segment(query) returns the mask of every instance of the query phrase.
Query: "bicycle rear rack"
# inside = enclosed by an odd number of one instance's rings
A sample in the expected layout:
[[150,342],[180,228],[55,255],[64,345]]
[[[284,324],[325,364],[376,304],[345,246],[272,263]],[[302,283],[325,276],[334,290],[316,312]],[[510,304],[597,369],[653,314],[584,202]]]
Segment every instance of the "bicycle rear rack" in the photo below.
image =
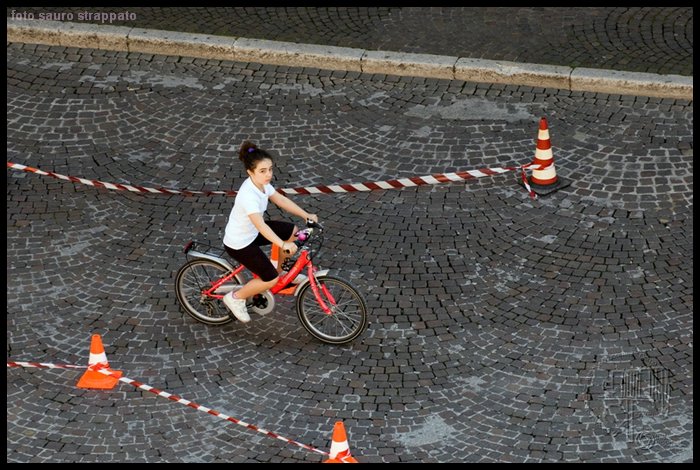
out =
[[188,261],[192,258],[190,252],[196,252],[202,254],[209,255],[217,258],[228,259],[226,249],[221,245],[213,245],[206,241],[190,240],[183,249]]

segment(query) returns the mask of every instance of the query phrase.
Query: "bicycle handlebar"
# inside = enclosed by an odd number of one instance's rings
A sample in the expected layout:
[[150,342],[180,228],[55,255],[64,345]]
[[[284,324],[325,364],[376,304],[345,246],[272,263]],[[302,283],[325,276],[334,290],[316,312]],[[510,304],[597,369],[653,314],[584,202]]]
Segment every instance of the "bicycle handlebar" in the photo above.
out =
[[312,219],[308,219],[306,222],[307,228],[317,228],[321,230],[323,230],[323,226],[320,224],[311,220]]
[[[309,219],[305,222],[308,229],[308,237],[303,240],[295,240],[293,243],[299,248],[305,245],[309,238],[313,233],[315,229],[322,232],[324,227],[320,224]],[[287,253],[291,252],[288,250],[283,250]]]

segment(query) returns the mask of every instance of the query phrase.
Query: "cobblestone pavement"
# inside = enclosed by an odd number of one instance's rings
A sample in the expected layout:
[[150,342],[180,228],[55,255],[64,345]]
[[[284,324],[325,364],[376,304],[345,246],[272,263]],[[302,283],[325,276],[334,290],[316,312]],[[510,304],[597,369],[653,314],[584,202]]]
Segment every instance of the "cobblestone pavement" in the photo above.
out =
[[[313,341],[297,321],[291,300],[283,297],[269,316],[216,328],[196,323],[178,308],[172,277],[184,260],[180,249],[192,237],[219,243],[233,198],[148,196],[92,188],[16,171],[7,172],[7,358],[85,365],[91,333],[101,333],[111,365],[130,377],[327,451],[334,421],[344,420],[353,453],[361,462],[550,461],[603,462],[692,461],[693,102],[339,72],[43,46],[9,44],[8,49],[8,160],[65,174],[112,182],[191,189],[238,188],[243,175],[234,153],[247,137],[277,153],[277,187],[368,181],[530,162],[533,156],[539,117],[548,116],[557,173],[573,182],[568,188],[532,202],[513,173],[462,183],[365,193],[293,197],[302,205],[319,214],[329,232],[320,264],[351,280],[366,295],[372,322],[362,338],[341,348]],[[111,391],[85,391],[74,387],[80,372],[8,368],[7,462],[319,462],[321,457],[121,384]]]
[[24,17],[31,14],[37,19],[71,19],[67,14],[73,15],[72,21],[101,23],[90,19],[96,13],[111,12],[134,15],[127,21],[115,20],[108,24],[177,31],[371,49],[559,65],[669,74],[693,75],[693,9],[689,7],[590,7],[582,8],[560,7],[421,8],[257,7],[197,7],[181,8],[159,7],[113,8],[7,7],[7,17]]

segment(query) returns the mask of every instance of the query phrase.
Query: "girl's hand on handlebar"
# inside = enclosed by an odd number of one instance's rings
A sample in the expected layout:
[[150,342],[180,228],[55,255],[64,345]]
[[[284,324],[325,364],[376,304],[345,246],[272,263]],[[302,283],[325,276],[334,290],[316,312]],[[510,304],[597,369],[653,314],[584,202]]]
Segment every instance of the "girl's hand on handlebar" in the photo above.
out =
[[307,214],[306,221],[310,220],[316,223],[318,223],[318,216],[315,214]]
[[284,251],[293,255],[297,252],[298,248],[296,244],[292,242],[284,242],[282,246],[282,248]]

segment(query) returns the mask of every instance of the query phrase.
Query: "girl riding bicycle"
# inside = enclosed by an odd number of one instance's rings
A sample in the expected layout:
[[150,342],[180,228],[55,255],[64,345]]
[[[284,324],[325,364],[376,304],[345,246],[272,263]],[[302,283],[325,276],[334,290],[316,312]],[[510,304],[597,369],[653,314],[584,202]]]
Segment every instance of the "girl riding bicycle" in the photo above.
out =
[[[292,223],[281,221],[264,221],[263,216],[270,201],[286,212],[318,223],[317,215],[308,213],[282,194],[276,192],[271,183],[273,168],[272,158],[268,153],[251,142],[246,141],[241,145],[239,156],[249,176],[240,187],[225,230],[224,245],[228,254],[258,276],[251,280],[238,290],[230,292],[223,297],[224,304],[239,321],[246,323],[251,320],[246,307],[246,299],[270,289],[276,284],[284,261],[298,250],[294,243],[297,227]],[[272,244],[280,248],[280,257],[277,270],[259,247]],[[295,281],[301,283],[300,274]]]

